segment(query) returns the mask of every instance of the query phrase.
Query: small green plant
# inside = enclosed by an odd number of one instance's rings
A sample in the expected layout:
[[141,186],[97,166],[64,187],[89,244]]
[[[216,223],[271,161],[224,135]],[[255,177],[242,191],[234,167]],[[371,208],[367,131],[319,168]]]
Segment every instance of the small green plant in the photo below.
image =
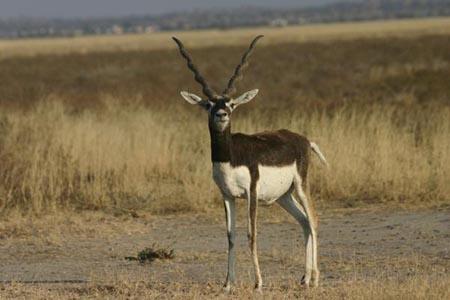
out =
[[136,260],[140,262],[140,263],[151,262],[155,260],[156,259],[173,259],[175,256],[174,251],[175,250],[168,247],[162,248],[158,248],[156,244],[154,244],[150,247],[147,247],[142,250],[138,253],[136,257],[132,257],[132,256],[125,257],[125,259],[130,260]]

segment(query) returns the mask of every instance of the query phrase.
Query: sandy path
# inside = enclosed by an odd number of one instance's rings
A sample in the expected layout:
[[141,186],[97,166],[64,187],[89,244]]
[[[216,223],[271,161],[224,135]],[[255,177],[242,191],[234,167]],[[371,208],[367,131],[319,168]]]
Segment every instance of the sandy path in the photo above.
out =
[[[51,242],[11,238],[0,240],[0,282],[12,281],[50,283],[76,283],[94,281],[106,282],[117,278],[142,279],[157,282],[175,281],[204,282],[220,282],[224,279],[226,260],[226,240],[224,223],[190,216],[151,219],[147,232],[130,235],[126,234],[108,237],[81,237],[65,236],[57,243]],[[448,210],[437,211],[381,213],[365,212],[354,212],[347,215],[334,212],[321,217],[319,239],[320,267],[324,286],[340,281],[363,276],[386,276],[408,276],[417,266],[431,272],[448,272],[450,265],[450,214]],[[285,279],[298,280],[303,272],[304,264],[303,240],[299,226],[287,216],[285,221],[273,223],[259,222],[259,242],[260,262],[265,282],[279,282]],[[123,257],[135,255],[138,251],[155,243],[175,248],[176,258],[170,261],[162,261],[141,265],[134,261],[127,261]],[[245,223],[238,222],[238,239],[237,243],[238,261],[237,275],[239,280],[250,283],[253,277],[249,253],[247,247]]]

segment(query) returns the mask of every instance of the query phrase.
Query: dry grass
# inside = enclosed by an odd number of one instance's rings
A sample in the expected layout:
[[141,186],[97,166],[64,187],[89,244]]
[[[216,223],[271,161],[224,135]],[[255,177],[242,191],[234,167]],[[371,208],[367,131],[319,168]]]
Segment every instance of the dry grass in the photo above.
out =
[[58,245],[68,238],[73,237],[74,239],[87,238],[102,238],[106,239],[116,237],[120,235],[132,235],[142,233],[148,231],[149,227],[153,220],[153,217],[147,214],[141,214],[137,217],[135,212],[113,209],[115,210],[91,211],[85,211],[81,214],[75,212],[61,210],[54,213],[40,216],[30,215],[24,217],[20,211],[16,211],[2,217],[2,221],[0,224],[0,240],[2,240],[4,245],[19,240],[28,243],[32,241],[39,243],[44,242],[50,244],[54,244]]
[[214,46],[227,46],[246,45],[251,38],[262,33],[266,36],[266,43],[275,44],[290,42],[325,41],[332,39],[345,39],[383,37],[389,36],[394,37],[413,37],[426,34],[450,34],[450,18],[441,18],[407,19],[403,20],[377,21],[350,23],[322,24],[295,26],[281,29],[265,27],[246,29],[220,30],[187,31],[181,32],[168,32],[119,36],[97,36],[70,38],[16,40],[0,40],[0,59],[15,56],[32,56],[40,54],[58,54],[77,53],[84,54],[101,51],[113,52],[135,50],[149,50],[174,48],[170,36],[176,35],[183,39],[190,48],[200,48]]
[[[109,283],[93,282],[85,285],[61,288],[62,287],[41,284],[31,285],[16,283],[0,285],[0,296],[7,298],[30,299],[70,299],[85,298],[154,299],[247,299],[262,298],[261,295],[256,294],[248,284],[240,285],[229,295],[223,292],[219,284],[215,282],[207,283],[167,283],[163,282],[149,283],[142,281],[131,281],[123,275]],[[301,289],[295,281],[288,281],[269,285],[264,288],[264,299],[295,299],[299,298],[310,299],[440,299],[448,299],[450,295],[448,287],[450,280],[448,275],[435,276],[415,270],[411,270],[414,275],[401,279],[394,276],[384,276],[381,270],[378,278],[370,278],[357,276],[353,280],[338,282],[330,286],[314,288],[307,290]]]
[[[159,114],[138,105],[133,108],[117,105],[99,114],[88,111],[75,115],[68,114],[60,103],[52,102],[39,105],[35,111],[3,115],[5,133],[2,138],[2,178],[0,194],[3,210],[19,209],[23,211],[41,212],[63,208],[105,208],[148,209],[154,212],[187,211],[205,211],[220,204],[219,196],[210,178],[209,143],[204,119],[190,119],[190,114],[171,118],[171,113]],[[304,114],[300,111],[279,112],[276,119],[270,112],[257,112],[236,121],[235,128],[246,133],[283,127],[305,134],[320,145],[332,166],[330,170],[320,167],[314,167],[312,181],[313,197],[324,205],[357,205],[359,201],[404,203],[410,205],[422,202],[435,205],[447,201],[450,190],[446,180],[450,175],[450,141],[447,137],[450,130],[450,108],[411,111],[404,117],[398,109],[376,105],[366,109],[342,108],[330,114],[319,112]],[[189,123],[188,131],[179,131]],[[260,121],[272,119],[269,125]],[[314,159],[314,165],[319,166],[319,161]]]

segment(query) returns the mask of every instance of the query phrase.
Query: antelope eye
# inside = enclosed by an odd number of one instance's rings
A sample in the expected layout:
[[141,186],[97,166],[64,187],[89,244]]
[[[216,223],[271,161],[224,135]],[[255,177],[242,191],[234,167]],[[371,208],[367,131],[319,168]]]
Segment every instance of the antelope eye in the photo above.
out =
[[231,103],[230,106],[233,110],[235,108],[235,104],[233,103]]

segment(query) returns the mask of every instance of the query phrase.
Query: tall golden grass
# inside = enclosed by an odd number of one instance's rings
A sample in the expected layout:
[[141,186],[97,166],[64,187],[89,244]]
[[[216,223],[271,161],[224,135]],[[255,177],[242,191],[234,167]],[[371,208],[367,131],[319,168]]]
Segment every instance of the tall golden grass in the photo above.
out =
[[[206,116],[199,118],[172,110],[164,114],[158,113],[137,103],[133,106],[114,105],[115,99],[105,96],[103,113],[88,111],[73,115],[57,98],[38,104],[35,110],[2,114],[1,119],[1,165],[0,197],[3,210],[15,208],[37,212],[62,208],[94,208],[115,207],[135,209],[142,208],[157,212],[192,210],[203,211],[220,204],[219,195],[212,181]],[[319,160],[314,160],[311,180],[313,198],[324,205],[357,205],[358,201],[367,202],[390,202],[412,204],[437,204],[447,200],[450,190],[450,140],[447,135],[450,130],[450,108],[432,109],[412,111],[405,117],[400,110],[388,106],[374,105],[363,110],[345,106],[330,114],[322,111],[304,113],[299,109],[274,113],[257,111],[237,120],[233,125],[233,129],[248,133],[279,128],[285,128],[302,133],[320,145],[331,165],[329,170],[320,166]]]

